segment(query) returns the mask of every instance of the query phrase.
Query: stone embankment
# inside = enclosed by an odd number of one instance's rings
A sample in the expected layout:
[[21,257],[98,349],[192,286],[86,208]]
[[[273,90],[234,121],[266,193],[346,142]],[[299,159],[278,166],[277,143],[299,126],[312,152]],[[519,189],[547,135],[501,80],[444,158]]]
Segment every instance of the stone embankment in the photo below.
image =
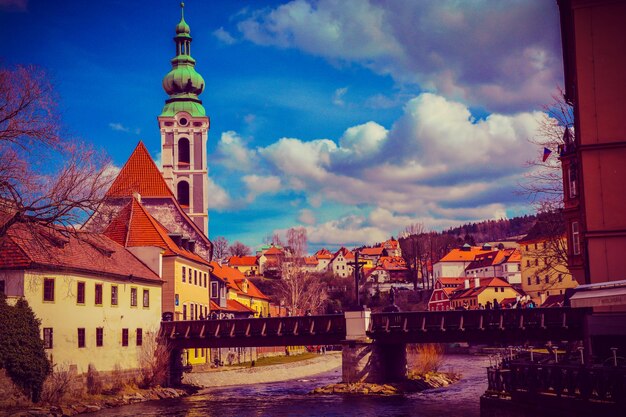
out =
[[178,398],[190,394],[186,391],[179,389],[157,387],[145,390],[139,390],[131,394],[126,394],[114,396],[103,396],[97,399],[83,400],[85,401],[78,400],[71,404],[66,404],[50,406],[39,406],[26,408],[22,407],[18,410],[13,411],[9,410],[0,410],[0,415],[5,415],[9,417],[52,417],[71,416],[83,413],[99,411],[106,408],[112,408],[135,403],[153,400],[172,398]]
[[310,393],[313,394],[343,394],[366,395],[400,395],[413,392],[418,392],[430,389],[444,387],[449,385],[459,380],[460,376],[456,374],[444,373],[430,372],[424,375],[415,376],[405,381],[396,383],[384,384],[362,383],[339,383],[317,388]]

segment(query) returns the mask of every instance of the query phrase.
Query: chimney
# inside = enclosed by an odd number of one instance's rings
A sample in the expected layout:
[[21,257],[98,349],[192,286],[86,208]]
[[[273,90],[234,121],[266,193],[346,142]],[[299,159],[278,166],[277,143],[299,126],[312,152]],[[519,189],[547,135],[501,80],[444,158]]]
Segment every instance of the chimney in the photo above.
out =
[[480,286],[480,278],[478,277],[474,277],[474,284],[475,288],[479,288]]
[[189,239],[188,244],[188,250],[193,253],[195,253],[196,245],[196,241],[193,239]]
[[140,204],[142,200],[141,198],[141,194],[135,191],[134,193],[133,191],[133,196]]
[[469,289],[470,287],[470,283],[469,279],[465,279],[464,281],[464,285],[465,289]]

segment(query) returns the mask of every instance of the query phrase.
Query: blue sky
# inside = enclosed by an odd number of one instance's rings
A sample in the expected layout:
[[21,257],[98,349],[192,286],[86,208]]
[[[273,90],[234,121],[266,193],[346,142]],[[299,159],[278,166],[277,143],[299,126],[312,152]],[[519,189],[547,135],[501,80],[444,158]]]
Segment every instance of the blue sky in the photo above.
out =
[[[538,135],[542,107],[563,82],[557,1],[530,0],[484,1],[407,1],[305,0],[262,2],[188,0],[184,11],[193,38],[192,54],[207,85],[201,98],[211,121],[208,150],[210,186],[210,237],[223,236],[255,247],[267,236],[294,226],[307,227],[311,248],[369,244],[397,235],[410,223],[423,222],[428,229],[436,230],[471,221],[498,218],[532,211],[528,200],[515,193],[528,170],[524,162],[538,157],[540,150],[527,140]],[[46,69],[56,86],[65,127],[71,136],[106,149],[116,166],[121,167],[141,138],[157,160],[160,142],[156,119],[167,97],[160,84],[174,54],[173,31],[181,15],[178,0],[122,1],[0,0],[1,65],[36,64]]]

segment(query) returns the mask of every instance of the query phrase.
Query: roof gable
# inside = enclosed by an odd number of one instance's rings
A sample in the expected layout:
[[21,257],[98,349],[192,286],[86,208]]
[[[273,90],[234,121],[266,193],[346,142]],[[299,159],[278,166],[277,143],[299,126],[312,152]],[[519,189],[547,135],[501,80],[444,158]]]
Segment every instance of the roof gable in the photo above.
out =
[[167,185],[160,171],[149,154],[144,144],[140,141],[122,169],[109,189],[106,194],[107,197],[127,197],[136,193],[146,197],[173,197],[173,193]]

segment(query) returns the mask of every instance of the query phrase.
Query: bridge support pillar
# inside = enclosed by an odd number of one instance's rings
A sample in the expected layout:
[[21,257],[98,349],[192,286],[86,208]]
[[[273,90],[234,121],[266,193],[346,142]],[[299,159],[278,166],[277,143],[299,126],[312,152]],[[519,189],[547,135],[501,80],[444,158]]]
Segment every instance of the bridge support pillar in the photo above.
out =
[[169,354],[166,377],[166,386],[170,387],[179,386],[182,382],[183,372],[182,349],[172,349]]
[[406,379],[407,369],[406,348],[406,344],[394,344],[388,345],[378,344],[370,340],[362,340],[358,341],[346,341],[343,343],[342,356],[342,383],[349,383],[363,382],[372,383],[384,383],[397,382]]

